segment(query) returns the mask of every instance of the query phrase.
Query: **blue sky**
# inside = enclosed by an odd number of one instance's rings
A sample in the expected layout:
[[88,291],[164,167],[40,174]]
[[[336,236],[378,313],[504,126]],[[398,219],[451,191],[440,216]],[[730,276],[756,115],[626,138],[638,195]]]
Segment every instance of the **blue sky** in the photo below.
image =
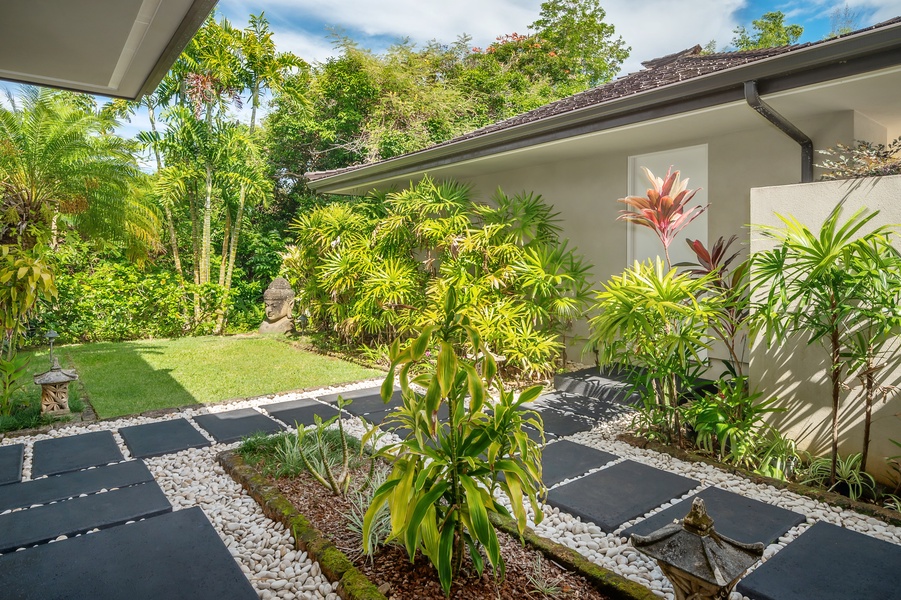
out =
[[[237,27],[245,27],[248,15],[265,11],[279,49],[292,51],[312,63],[324,61],[334,53],[329,36],[331,31],[339,31],[368,48],[379,51],[406,36],[419,45],[433,39],[451,44],[462,32],[472,36],[472,45],[485,47],[500,34],[527,31],[527,26],[539,16],[540,0],[221,0],[217,10]],[[787,22],[800,24],[805,28],[801,43],[824,39],[830,29],[830,12],[846,4],[832,0],[600,0],[607,13],[606,22],[612,24],[631,48],[631,55],[624,65],[621,74],[639,70],[642,62],[716,39],[719,49],[729,44],[736,26],[743,25],[749,28],[752,21],[766,12],[779,10],[787,15]],[[848,0],[847,4],[857,15],[857,25],[865,27],[901,14],[901,0]],[[120,129],[121,134],[131,136],[147,126],[146,115],[137,114]],[[247,118],[250,112],[245,110],[238,116]]]

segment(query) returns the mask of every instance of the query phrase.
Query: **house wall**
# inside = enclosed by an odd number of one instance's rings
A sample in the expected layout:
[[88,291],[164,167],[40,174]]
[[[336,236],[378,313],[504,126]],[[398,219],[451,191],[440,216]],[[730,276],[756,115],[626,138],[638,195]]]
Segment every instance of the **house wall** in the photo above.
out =
[[[464,179],[474,186],[474,197],[487,202],[498,186],[509,194],[525,191],[538,193],[560,213],[562,237],[569,239],[594,267],[593,274],[598,286],[627,267],[627,224],[615,220],[623,206],[616,200],[628,194],[628,156],[703,144],[708,144],[708,196],[710,204],[708,215],[708,239],[711,243],[721,236],[738,235],[743,257],[747,255],[751,188],[796,183],[800,180],[801,162],[799,146],[761,117],[759,127],[709,137],[695,131],[686,132],[680,140],[665,147],[649,144],[605,151],[600,144],[597,154],[574,160],[559,161],[499,171]],[[839,141],[850,143],[854,138],[855,116],[852,111],[843,111],[796,123],[813,139],[816,148],[830,147]],[[569,358],[577,360],[585,343],[576,343],[568,349]],[[574,327],[577,336],[587,336],[587,326],[583,321]],[[709,355],[713,358],[727,358],[726,350],[715,347]]]
[[[820,343],[809,344],[799,336],[781,347],[769,348],[763,339],[758,339],[751,349],[750,374],[751,384],[767,397],[778,397],[787,412],[770,416],[769,421],[786,434],[797,439],[803,448],[815,454],[827,454],[831,443],[831,386],[827,370],[828,352]],[[751,189],[751,221],[755,224],[751,236],[751,248],[754,252],[773,248],[773,242],[760,236],[758,225],[781,226],[776,213],[789,214],[814,231],[818,230],[833,207],[844,199],[843,222],[861,206],[879,213],[870,224],[868,231],[879,225],[901,224],[901,176],[847,181],[834,181]],[[901,393],[874,407],[868,471],[886,480],[890,474],[883,457],[901,454],[901,450],[890,443],[890,439],[901,440]],[[862,451],[864,410],[863,401],[855,396],[860,390],[856,388],[843,396],[840,407],[840,454],[844,456]],[[892,352],[888,359],[889,365],[880,375],[882,384],[901,386],[901,352]],[[895,244],[901,250],[901,240],[896,233]]]

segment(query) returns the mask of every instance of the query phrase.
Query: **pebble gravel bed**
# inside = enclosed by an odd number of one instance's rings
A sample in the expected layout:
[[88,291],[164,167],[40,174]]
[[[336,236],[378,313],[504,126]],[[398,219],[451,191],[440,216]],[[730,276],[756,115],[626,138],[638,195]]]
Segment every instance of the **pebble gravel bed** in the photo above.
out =
[[[753,482],[704,463],[691,463],[618,441],[616,436],[626,430],[630,417],[623,415],[565,439],[617,455],[621,458],[605,465],[602,469],[627,459],[698,480],[701,485],[684,496],[666,503],[640,518],[624,524],[614,533],[606,534],[597,526],[549,506],[544,506],[545,518],[538,526],[530,518],[529,523],[538,534],[576,550],[593,562],[647,587],[660,598],[673,600],[672,587],[654,561],[638,553],[619,533],[640,520],[667,508],[706,487],[714,486],[806,515],[806,522],[792,529],[764,550],[763,562],[768,560],[817,521],[824,521],[901,546],[901,529],[871,517],[836,507],[784,490]],[[293,548],[293,540],[283,526],[268,519],[256,503],[215,461],[216,454],[237,447],[236,443],[189,450],[144,460],[176,510],[200,506],[261,598],[337,600],[336,585],[323,577],[318,564]],[[39,440],[110,429],[125,457],[131,457],[116,429],[120,427],[244,408],[255,408],[265,404],[376,386],[381,381],[370,380],[341,387],[264,397],[187,410],[157,418],[134,417],[62,427],[36,436],[4,438],[0,444],[25,443],[25,480],[30,477],[32,443]],[[359,436],[366,430],[358,417],[344,419],[344,427],[349,434]],[[734,592],[729,600],[748,600]],[[389,433],[380,442],[387,443],[395,437]]]

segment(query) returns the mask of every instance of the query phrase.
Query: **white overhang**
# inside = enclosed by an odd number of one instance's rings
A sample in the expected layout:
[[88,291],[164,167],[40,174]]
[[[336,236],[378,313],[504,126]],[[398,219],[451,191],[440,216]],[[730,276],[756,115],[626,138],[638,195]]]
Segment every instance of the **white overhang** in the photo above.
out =
[[0,79],[133,100],[153,91],[215,6],[217,0],[4,0],[0,9]]

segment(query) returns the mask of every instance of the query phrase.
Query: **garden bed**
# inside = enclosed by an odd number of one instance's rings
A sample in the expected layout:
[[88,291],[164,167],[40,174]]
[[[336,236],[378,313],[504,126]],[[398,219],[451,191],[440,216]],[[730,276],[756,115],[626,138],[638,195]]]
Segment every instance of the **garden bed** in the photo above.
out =
[[707,456],[665,444],[648,440],[642,437],[630,434],[619,434],[617,439],[633,446],[666,454],[687,462],[702,462],[743,477],[755,483],[768,485],[778,489],[786,489],[792,492],[829,504],[870,516],[895,526],[901,526],[901,513],[870,503],[852,500],[841,494],[801,484],[768,477],[751,472],[741,468],[723,463]]
[[[388,545],[371,560],[357,552],[361,539],[347,529],[344,516],[349,510],[349,500],[331,495],[305,472],[298,477],[278,479],[264,475],[232,451],[219,454],[219,464],[259,502],[267,516],[285,524],[294,534],[296,546],[318,561],[323,571],[331,580],[340,582],[339,592],[345,599],[444,599],[433,567],[423,559],[410,562],[403,547]],[[591,598],[617,600],[649,600],[655,597],[649,590],[595,565],[574,551],[539,536],[527,528],[524,545],[516,537],[514,523],[495,518],[508,573],[502,584],[496,584],[488,568],[481,578],[466,573],[466,565],[451,591],[451,597],[468,599],[495,598]],[[347,550],[353,556],[349,557],[342,550]]]

